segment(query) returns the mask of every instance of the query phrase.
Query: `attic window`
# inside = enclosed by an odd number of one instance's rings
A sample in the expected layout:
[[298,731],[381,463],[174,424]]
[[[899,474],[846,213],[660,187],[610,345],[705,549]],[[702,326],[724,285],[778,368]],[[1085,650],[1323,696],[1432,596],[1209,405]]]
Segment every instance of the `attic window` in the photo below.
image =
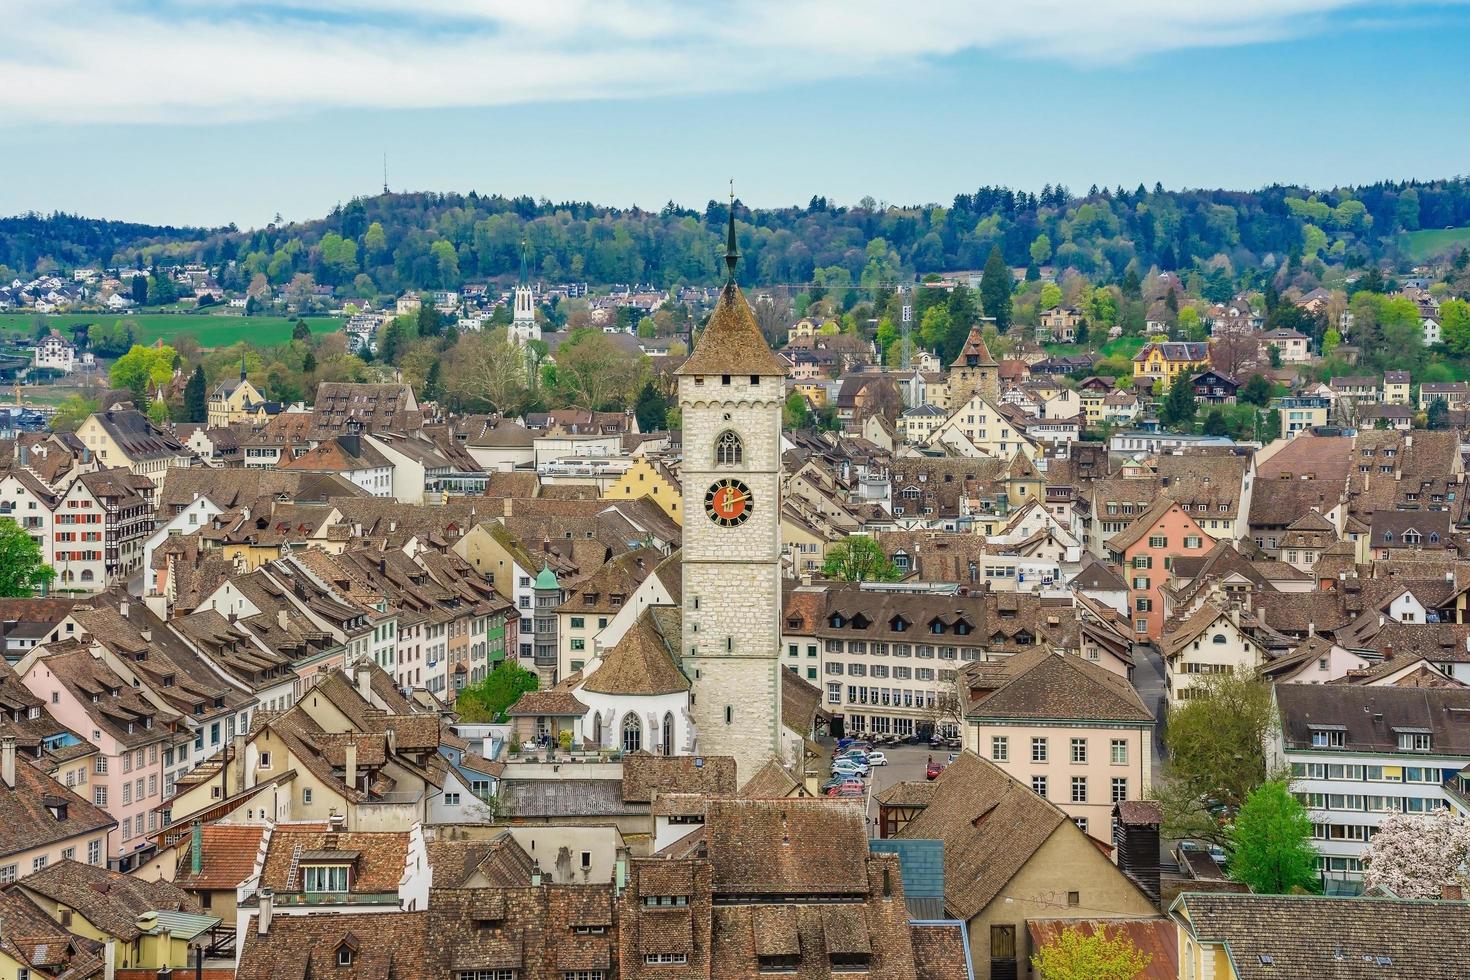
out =
[[353,953],[351,949],[344,945],[337,950],[337,964],[340,966],[351,966],[353,962]]
[[722,385],[731,385],[731,376],[727,374],[721,376],[721,381]]

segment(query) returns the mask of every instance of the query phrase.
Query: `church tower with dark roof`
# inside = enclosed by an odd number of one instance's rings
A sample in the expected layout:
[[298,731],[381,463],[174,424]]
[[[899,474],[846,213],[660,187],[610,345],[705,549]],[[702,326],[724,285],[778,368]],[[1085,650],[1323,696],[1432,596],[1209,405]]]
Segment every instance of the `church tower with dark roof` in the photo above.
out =
[[715,309],[692,354],[677,371],[679,404],[683,417],[682,663],[692,683],[691,706],[699,753],[735,756],[739,782],[746,780],[781,750],[780,671],[781,549],[781,422],[785,391],[785,367],[768,346],[734,277],[738,258],[732,196],[725,260],[729,274]]

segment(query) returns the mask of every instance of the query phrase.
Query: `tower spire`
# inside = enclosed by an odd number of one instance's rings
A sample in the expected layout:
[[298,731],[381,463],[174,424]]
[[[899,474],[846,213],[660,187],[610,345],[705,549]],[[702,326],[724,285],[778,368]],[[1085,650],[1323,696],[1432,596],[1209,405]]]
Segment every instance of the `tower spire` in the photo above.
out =
[[729,195],[730,201],[725,262],[727,266],[727,285],[733,285],[735,281],[735,271],[739,256],[736,234],[734,205],[733,180],[731,178]]
[[245,351],[243,349],[241,354],[240,373],[239,377],[242,382],[245,381],[247,376]]
[[521,245],[521,258],[519,282],[522,286],[528,284],[527,265],[527,255],[528,243],[524,236]]

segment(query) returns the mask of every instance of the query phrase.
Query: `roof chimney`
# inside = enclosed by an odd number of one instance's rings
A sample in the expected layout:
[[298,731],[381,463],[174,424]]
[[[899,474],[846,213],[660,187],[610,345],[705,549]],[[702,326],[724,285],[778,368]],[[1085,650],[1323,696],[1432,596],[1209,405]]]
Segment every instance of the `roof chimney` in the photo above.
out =
[[513,500],[509,495],[503,499],[503,511],[504,517],[508,518],[513,516]]
[[273,914],[273,889],[266,887],[261,887],[258,893],[257,916],[256,929],[257,935],[264,936],[268,934]]
[[14,789],[16,784],[16,750],[17,738],[12,735],[5,735],[0,740],[0,778],[7,788]]
[[357,785],[357,749],[355,741],[349,741],[346,746],[345,755],[345,780],[348,786],[355,789]]
[[1441,898],[1446,901],[1464,901],[1463,887],[1459,884],[1451,883],[1443,883],[1441,887]]
[[193,823],[191,829],[191,857],[190,861],[191,873],[197,877],[202,871],[202,821],[196,819]]
[[366,660],[361,660],[354,666],[354,681],[358,692],[363,699],[371,704],[371,674]]
[[278,628],[284,631],[289,629],[289,621],[286,608],[279,608],[277,615],[277,622]]
[[330,815],[328,820],[330,829],[334,832],[340,832],[345,829],[346,820],[344,814],[337,812],[334,810],[328,814]]

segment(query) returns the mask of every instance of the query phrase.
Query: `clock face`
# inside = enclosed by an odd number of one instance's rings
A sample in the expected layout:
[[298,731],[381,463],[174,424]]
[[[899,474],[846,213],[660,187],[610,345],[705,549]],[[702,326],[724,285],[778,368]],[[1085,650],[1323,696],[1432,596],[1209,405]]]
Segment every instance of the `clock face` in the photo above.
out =
[[750,489],[739,480],[725,478],[715,482],[708,490],[705,500],[706,513],[713,522],[722,527],[732,527],[741,525],[750,517],[753,505]]

